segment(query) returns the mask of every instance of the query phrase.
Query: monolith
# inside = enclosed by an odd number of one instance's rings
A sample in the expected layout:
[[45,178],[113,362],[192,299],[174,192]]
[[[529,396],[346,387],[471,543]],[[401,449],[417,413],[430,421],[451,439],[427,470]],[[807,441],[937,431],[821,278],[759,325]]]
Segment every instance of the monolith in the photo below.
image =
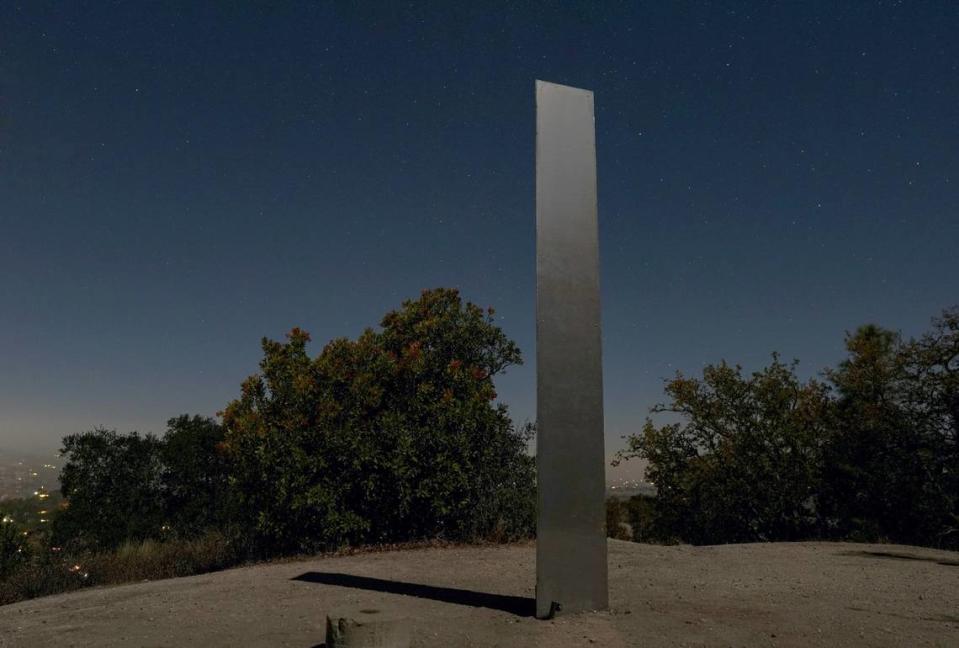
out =
[[536,615],[545,619],[555,614],[608,608],[607,562],[605,528],[605,472],[595,134],[593,92],[536,80],[536,191],[537,481],[538,486]]

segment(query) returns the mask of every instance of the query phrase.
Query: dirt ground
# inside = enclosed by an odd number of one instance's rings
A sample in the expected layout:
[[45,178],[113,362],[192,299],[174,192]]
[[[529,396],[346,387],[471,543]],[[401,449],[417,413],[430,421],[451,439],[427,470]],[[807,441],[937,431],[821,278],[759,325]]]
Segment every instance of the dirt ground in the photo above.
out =
[[1,647],[130,646],[150,647],[281,646],[317,648],[324,642],[326,610],[352,604],[398,611],[411,617],[414,647],[504,647],[641,646],[645,648],[691,646],[909,646],[959,647],[959,554],[895,545],[807,543],[661,547],[609,540],[611,610],[540,621],[532,618],[534,586],[534,545],[413,550],[318,559],[240,568],[213,574],[82,591],[0,607],[0,643]]

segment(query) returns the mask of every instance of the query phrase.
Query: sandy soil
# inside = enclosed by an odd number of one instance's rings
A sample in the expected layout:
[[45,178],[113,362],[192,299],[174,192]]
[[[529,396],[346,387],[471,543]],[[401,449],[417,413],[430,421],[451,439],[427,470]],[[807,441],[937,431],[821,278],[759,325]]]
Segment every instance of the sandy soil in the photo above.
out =
[[609,547],[611,610],[540,621],[531,617],[534,586],[534,548],[532,544],[476,548],[427,549],[327,558],[241,568],[200,576],[88,590],[0,607],[0,647],[90,646],[287,646],[317,648],[324,640],[326,610],[343,605],[386,606],[412,618],[414,647],[445,647],[698,646],[959,646],[959,554],[903,546],[811,543],[659,547],[610,540]]

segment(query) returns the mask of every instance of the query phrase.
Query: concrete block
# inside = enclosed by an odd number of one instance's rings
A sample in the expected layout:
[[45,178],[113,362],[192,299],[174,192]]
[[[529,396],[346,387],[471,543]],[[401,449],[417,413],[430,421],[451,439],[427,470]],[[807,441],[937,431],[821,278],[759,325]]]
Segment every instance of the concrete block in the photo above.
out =
[[327,614],[326,648],[409,648],[411,640],[411,624],[408,618],[394,611],[378,606],[350,606],[332,610]]

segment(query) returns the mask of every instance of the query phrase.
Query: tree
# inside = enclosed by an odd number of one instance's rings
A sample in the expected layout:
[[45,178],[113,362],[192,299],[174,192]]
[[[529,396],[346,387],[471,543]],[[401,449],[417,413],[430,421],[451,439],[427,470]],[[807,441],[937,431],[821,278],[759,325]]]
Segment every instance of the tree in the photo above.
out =
[[702,380],[677,375],[665,385],[671,402],[655,406],[651,412],[678,415],[683,421],[657,426],[648,418],[641,435],[631,435],[616,460],[640,457],[649,460],[646,477],[657,486],[657,495],[652,504],[653,519],[642,532],[666,539],[680,538],[695,544],[768,540],[795,540],[811,534],[817,525],[814,513],[818,481],[819,458],[828,419],[829,402],[826,388],[815,381],[801,383],[795,375],[795,365],[785,366],[774,353],[772,365],[745,378],[740,367],[724,363],[704,367]]
[[164,520],[161,443],[154,435],[140,436],[136,431],[124,435],[102,428],[64,437],[61,452],[69,456],[60,474],[61,491],[69,505],[54,519],[53,543],[63,544],[71,540],[91,549],[112,549],[127,539],[140,540],[158,535]]
[[306,353],[309,334],[294,328],[285,343],[264,339],[261,372],[244,382],[240,398],[228,405],[223,414],[227,448],[232,461],[232,484],[259,546],[269,551],[306,551],[365,542],[385,542],[438,537],[461,539],[490,535],[513,537],[530,533],[534,514],[533,460],[525,453],[531,425],[516,431],[504,404],[495,404],[494,376],[522,361],[520,351],[492,322],[493,310],[462,302],[456,289],[424,290],[419,300],[408,300],[381,320],[379,333],[368,328],[355,340],[341,338],[331,341],[315,359]]
[[939,528],[934,538],[934,544],[955,549],[959,547],[959,305],[945,310],[932,321],[932,329],[917,340],[911,340],[904,350],[907,383],[910,387],[906,406],[910,416],[922,423],[922,437],[926,444],[931,486],[930,500],[937,503],[932,515],[939,517]]
[[832,534],[870,540],[884,538],[911,544],[957,544],[959,489],[957,485],[957,421],[959,414],[959,309],[952,309],[933,321],[934,329],[917,340],[903,341],[899,334],[873,325],[862,326],[846,338],[849,357],[835,369],[826,372],[837,393],[837,421],[826,451],[824,463],[823,508]]
[[910,461],[905,455],[916,444],[915,431],[901,406],[903,392],[899,334],[873,325],[866,325],[847,335],[846,345],[849,356],[836,369],[825,371],[838,395],[836,424],[825,452],[822,511],[830,533],[842,537],[853,536],[863,540],[876,541],[882,536],[898,535],[891,526],[902,505],[895,490],[905,484],[902,461]]
[[665,385],[671,403],[654,407],[652,412],[679,415],[680,421],[657,426],[648,419],[641,434],[631,436],[619,460],[637,456],[650,460],[646,477],[657,485],[657,494],[633,524],[635,537],[703,543],[760,540],[791,540],[812,537],[874,541],[879,540],[953,548],[959,547],[959,306],[934,319],[932,329],[917,339],[903,340],[900,334],[874,325],[864,325],[846,337],[847,358],[824,373],[827,383],[797,381],[793,367],[784,366],[775,355],[772,365],[748,378],[724,363],[704,369],[702,381],[678,376]]
[[224,439],[224,430],[214,419],[197,415],[191,416],[185,414],[169,419],[163,440],[161,454],[163,465],[162,480],[166,523],[179,536],[195,536],[208,529],[222,527],[228,523],[230,515],[229,507],[230,499],[228,485],[229,463],[222,446]]
[[637,542],[670,544],[676,541],[675,536],[670,533],[668,529],[663,529],[656,516],[654,509],[656,499],[653,495],[640,494],[630,497],[625,506],[626,517],[631,529],[631,539]]
[[5,518],[0,521],[0,581],[4,580],[18,568],[28,562],[30,555],[29,547],[19,526],[12,521]]

